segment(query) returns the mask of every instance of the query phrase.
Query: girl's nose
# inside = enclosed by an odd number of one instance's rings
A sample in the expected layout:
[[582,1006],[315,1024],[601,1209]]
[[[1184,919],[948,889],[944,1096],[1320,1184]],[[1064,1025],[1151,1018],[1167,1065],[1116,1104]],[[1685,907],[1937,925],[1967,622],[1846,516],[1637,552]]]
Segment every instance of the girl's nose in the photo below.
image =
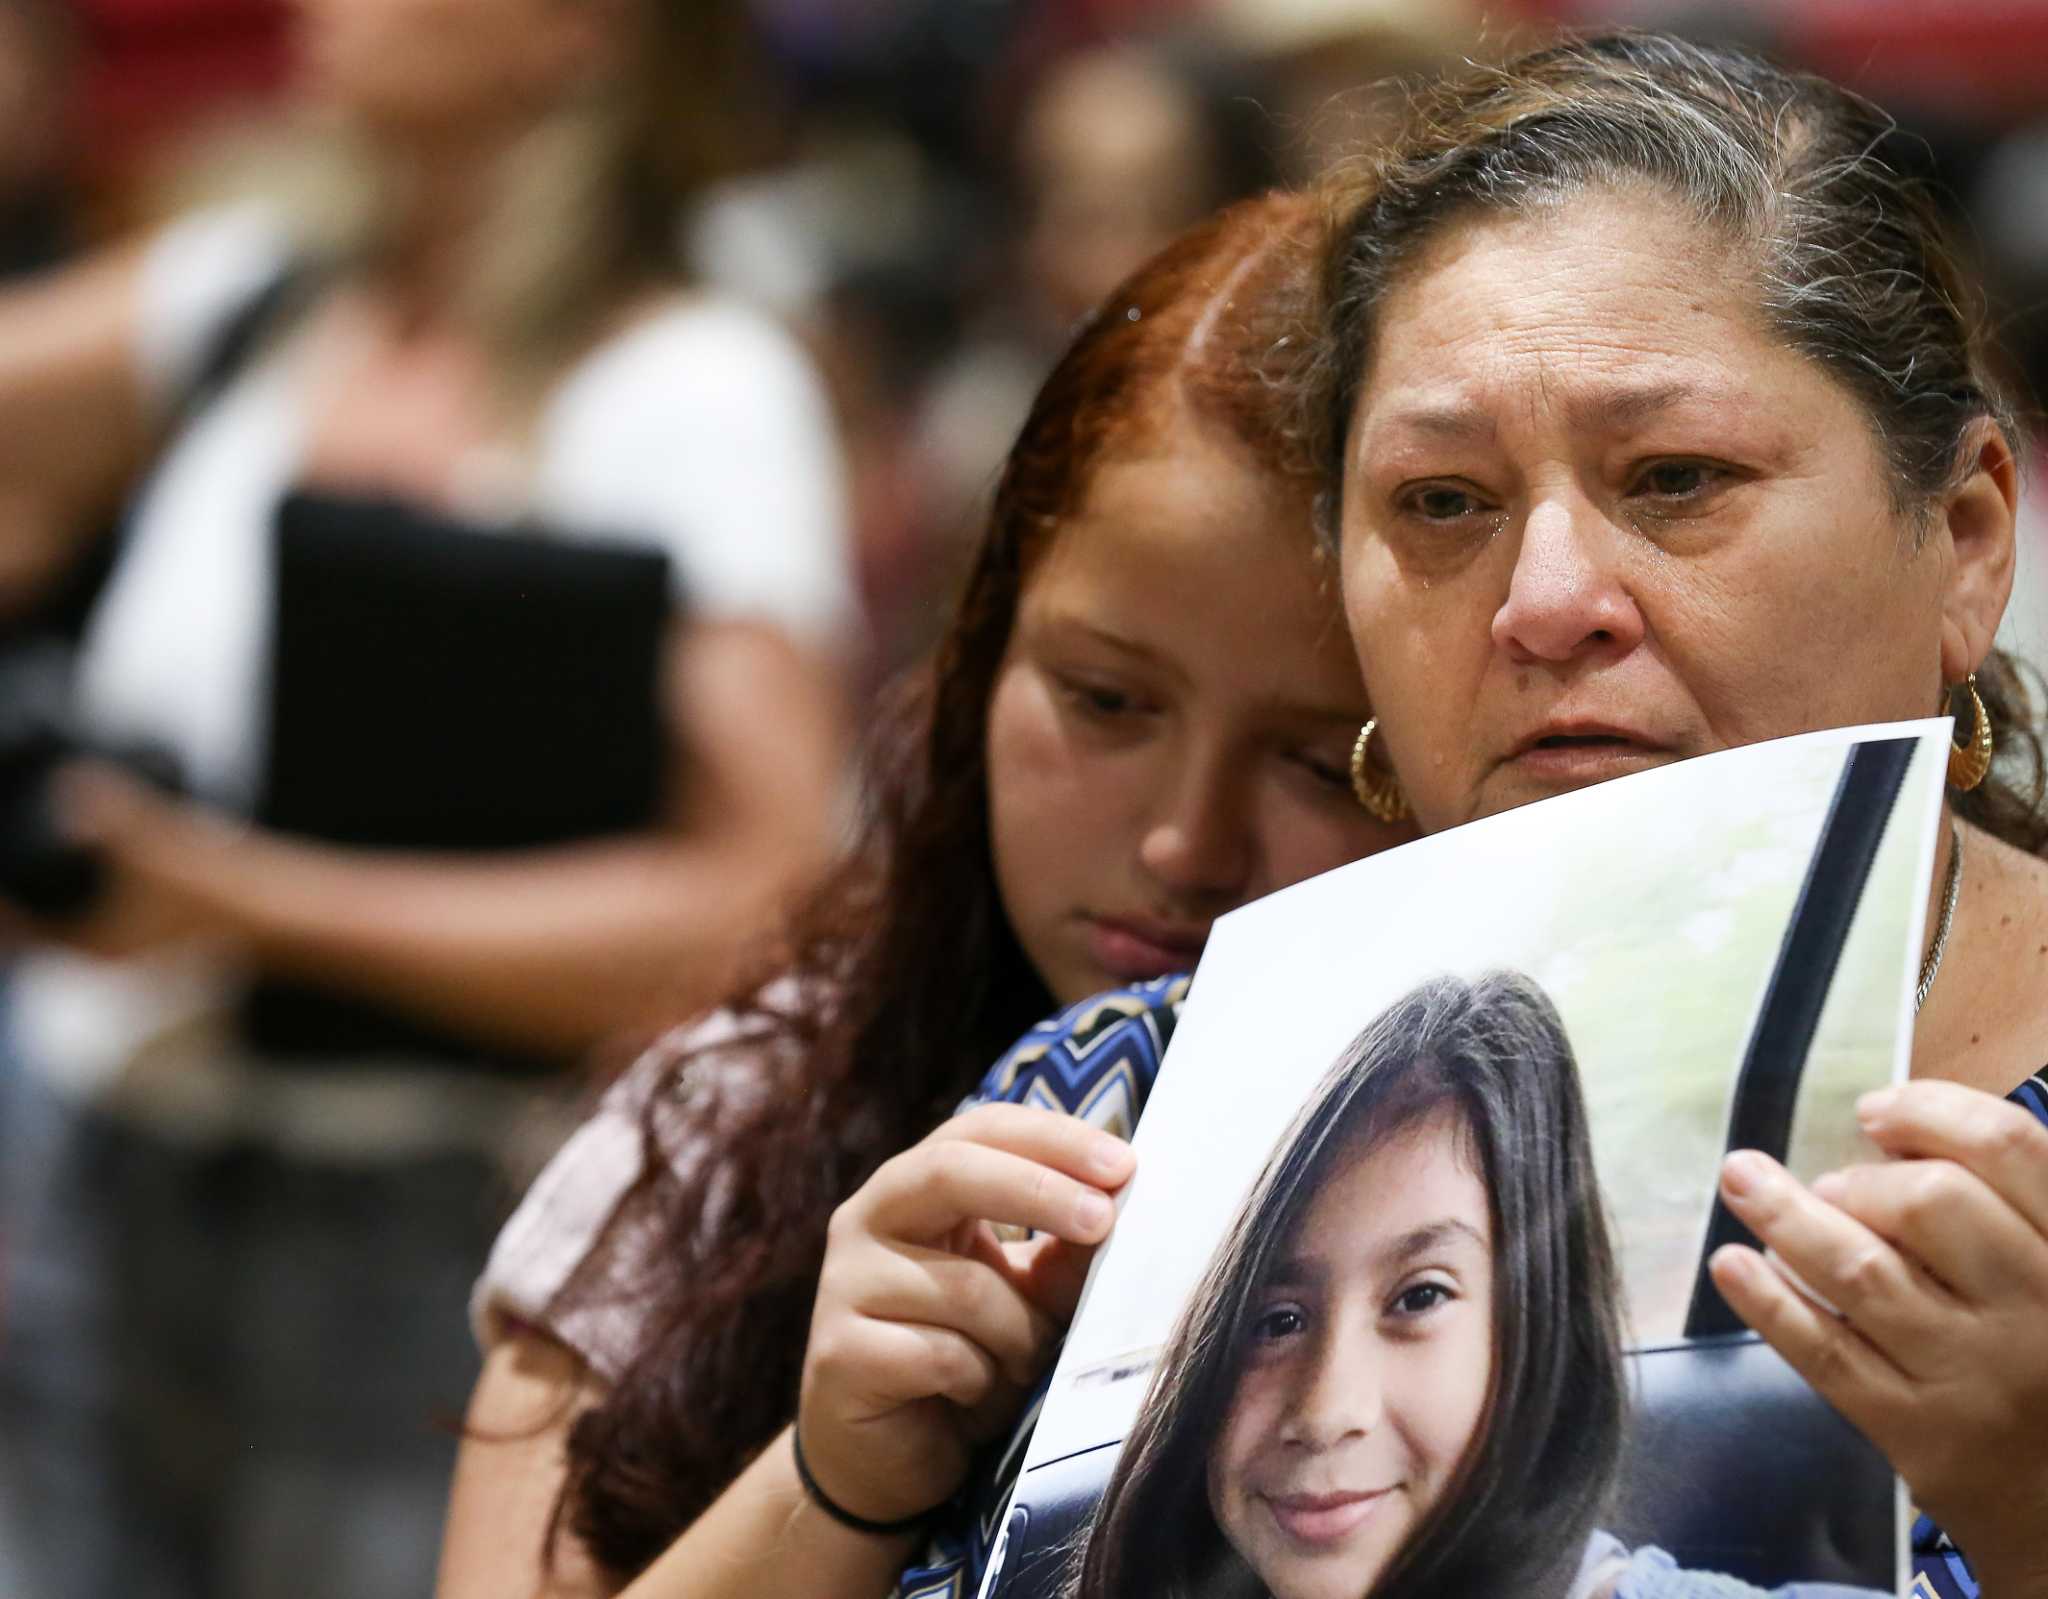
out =
[[1323,1336],[1300,1370],[1287,1417],[1285,1440],[1315,1449],[1328,1448],[1348,1437],[1369,1434],[1381,1424],[1384,1416],[1384,1400],[1379,1362],[1368,1339]]
[[1173,902],[1194,912],[1212,913],[1240,902],[1248,894],[1258,853],[1254,836],[1254,807],[1244,772],[1223,750],[1188,749],[1181,757],[1146,821],[1139,846],[1140,864]]

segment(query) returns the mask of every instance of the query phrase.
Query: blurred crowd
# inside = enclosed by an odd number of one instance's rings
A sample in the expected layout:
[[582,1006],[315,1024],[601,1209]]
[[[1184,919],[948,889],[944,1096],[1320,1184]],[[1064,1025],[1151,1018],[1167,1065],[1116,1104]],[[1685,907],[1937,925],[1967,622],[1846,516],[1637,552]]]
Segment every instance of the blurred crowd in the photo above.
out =
[[[1074,319],[1162,241],[1227,199],[1310,174],[1369,131],[1388,78],[1460,56],[1498,53],[1546,24],[1642,23],[1758,45],[1865,89],[1902,119],[1901,149],[1946,186],[2003,301],[2005,341],[2035,379],[2048,367],[2048,242],[2041,237],[2048,93],[2025,65],[2048,36],[2043,8],[1984,1],[1932,11],[1897,0],[1832,5],[1784,0],[1029,0],[755,0],[754,48],[723,85],[743,159],[679,213],[676,244],[700,282],[764,307],[802,334],[830,390],[849,478],[849,538],[866,630],[858,682],[869,688],[918,652],[991,474],[1034,386]],[[18,272],[142,226],[198,196],[291,182],[281,150],[305,132],[292,12],[284,0],[17,0],[0,13],[0,268]]]
[[[1554,23],[1641,22],[1761,45],[1862,87],[1900,118],[1897,156],[1936,177],[1988,273],[2025,394],[2048,393],[2048,6],[1529,0],[235,0],[0,0],[0,275],[0,548],[0,857],[35,827],[94,845],[101,882],[24,866],[48,904],[8,902],[0,1118],[0,1594],[306,1594],[310,1562],[338,1593],[423,1592],[472,1359],[461,1304],[498,1217],[587,1092],[590,1070],[721,989],[778,903],[828,858],[849,803],[839,776],[877,693],[928,647],[1013,434],[1077,318],[1171,237],[1232,198],[1308,177],[1372,138],[1406,71],[1503,50]],[[382,539],[409,516],[449,538],[516,524],[660,557],[643,652],[646,765],[592,811],[566,796],[523,837],[468,835],[378,801],[331,825],[285,804],[285,636],[263,610],[280,570],[267,528],[281,494],[309,529],[337,508]],[[38,740],[168,749],[179,799],[101,768],[19,800]],[[370,1042],[305,1064],[288,1004],[248,1029],[250,982],[377,1013]],[[2032,514],[2009,625],[2036,658],[2048,633],[2039,511]],[[490,781],[542,791],[574,758],[537,741],[531,764]],[[436,761],[431,734],[386,777],[403,789]],[[227,952],[199,977],[163,952],[193,942]],[[543,728],[548,700],[489,712]],[[483,191],[504,162],[524,187]]]

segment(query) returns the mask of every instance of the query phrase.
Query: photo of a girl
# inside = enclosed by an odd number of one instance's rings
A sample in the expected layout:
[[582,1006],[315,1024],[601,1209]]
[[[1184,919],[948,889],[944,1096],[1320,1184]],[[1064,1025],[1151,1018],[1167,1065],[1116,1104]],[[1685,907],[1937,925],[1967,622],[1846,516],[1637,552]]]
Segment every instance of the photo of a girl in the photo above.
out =
[[[1446,976],[1420,984],[1372,1021],[1339,1056],[1269,1159],[1176,1324],[1064,1588],[1066,1599],[1391,1599],[1412,1595],[1532,1595],[1603,1599],[1757,1594],[1725,1577],[1681,1571],[1658,1549],[1630,1551],[1601,1530],[1628,1423],[1619,1282],[1595,1173],[1578,1069],[1556,1007],[1527,976],[1500,971],[1472,981]],[[1776,1591],[1786,1599],[1866,1591],[1803,1583]]]

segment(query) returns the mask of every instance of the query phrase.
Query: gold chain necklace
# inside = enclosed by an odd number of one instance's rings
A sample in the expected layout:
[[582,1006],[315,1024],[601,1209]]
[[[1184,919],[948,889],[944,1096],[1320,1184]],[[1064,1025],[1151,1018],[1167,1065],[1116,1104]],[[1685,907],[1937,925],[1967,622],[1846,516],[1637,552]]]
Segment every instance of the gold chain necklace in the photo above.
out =
[[1942,902],[1932,943],[1922,963],[1915,995],[1915,1013],[1922,1007],[1941,964],[1952,926],[1953,917],[1959,895],[1961,878],[1961,838],[1959,824],[1951,821],[1951,857],[1945,879]]

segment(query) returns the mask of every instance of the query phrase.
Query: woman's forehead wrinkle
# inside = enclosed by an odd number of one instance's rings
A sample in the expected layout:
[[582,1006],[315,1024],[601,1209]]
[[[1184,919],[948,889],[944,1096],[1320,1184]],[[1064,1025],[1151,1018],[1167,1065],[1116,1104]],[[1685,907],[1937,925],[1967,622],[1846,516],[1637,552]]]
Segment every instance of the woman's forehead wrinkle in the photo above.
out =
[[[1521,396],[1525,421],[1534,422],[1547,412],[1560,411],[1576,431],[1606,433],[1626,432],[1684,404],[1721,399],[1714,385],[1680,379],[1633,382],[1623,378],[1607,382],[1605,373],[1562,374],[1555,361],[1543,360],[1534,365],[1535,380]],[[1492,443],[1500,431],[1493,410],[1482,398],[1467,401],[1419,402],[1388,413],[1371,430],[1385,436],[1407,435],[1447,443]]]
[[1497,434],[1497,423],[1488,411],[1474,404],[1422,404],[1387,417],[1381,425],[1390,430],[1415,433],[1449,442],[1489,441]]

